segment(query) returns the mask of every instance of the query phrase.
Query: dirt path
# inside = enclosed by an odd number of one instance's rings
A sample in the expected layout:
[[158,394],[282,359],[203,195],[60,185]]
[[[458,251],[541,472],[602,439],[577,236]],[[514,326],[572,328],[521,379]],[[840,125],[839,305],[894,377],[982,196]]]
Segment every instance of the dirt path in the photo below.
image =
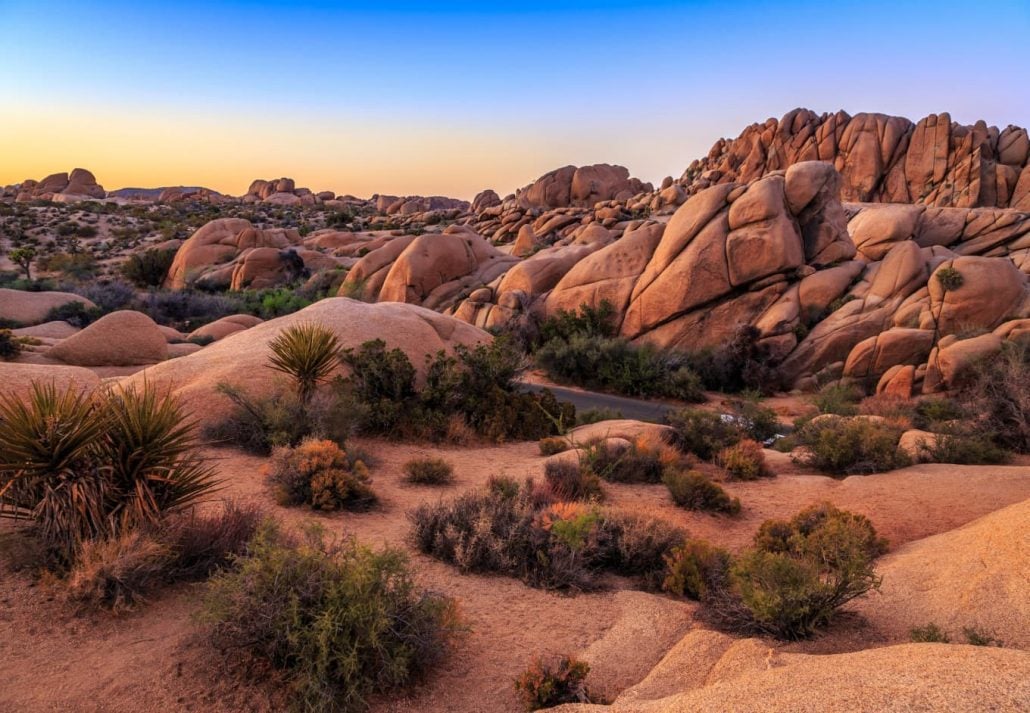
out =
[[[259,687],[234,683],[198,637],[191,615],[197,609],[198,586],[186,586],[170,591],[131,615],[77,617],[44,586],[32,586],[26,575],[4,573],[0,588],[0,657],[4,671],[0,712],[56,711],[272,711],[280,706]],[[806,505],[823,499],[868,515],[894,546],[953,528],[1001,507],[1030,497],[1030,467],[918,466],[890,473],[837,480],[803,473],[780,458],[774,466],[784,474],[774,480],[726,485],[745,504],[741,517],[732,519],[689,513],[673,507],[663,486],[607,485],[610,505],[669,519],[695,534],[732,549],[743,548],[764,518],[789,516]],[[626,626],[625,592],[611,591],[569,597],[542,592],[503,577],[460,575],[451,567],[413,553],[412,558],[420,583],[455,597],[471,629],[458,650],[429,682],[406,699],[376,702],[374,712],[445,711],[468,713],[517,710],[511,681],[534,654],[583,650],[614,626]],[[518,478],[542,475],[543,462],[534,443],[452,449],[364,440],[357,444],[375,455],[374,484],[382,505],[370,513],[315,516],[305,510],[277,508],[272,501],[262,473],[264,459],[225,449],[209,450],[227,484],[223,495],[258,501],[290,524],[315,517],[333,532],[354,534],[367,544],[406,546],[407,511],[419,503],[446,498],[482,485],[491,474],[502,473]],[[431,452],[443,456],[455,466],[456,483],[443,489],[403,484],[401,467],[410,458]],[[880,635],[847,621],[825,637],[801,646],[804,651],[845,650],[884,643]],[[661,599],[675,609],[689,614],[692,605]],[[627,666],[638,647],[626,640]]]

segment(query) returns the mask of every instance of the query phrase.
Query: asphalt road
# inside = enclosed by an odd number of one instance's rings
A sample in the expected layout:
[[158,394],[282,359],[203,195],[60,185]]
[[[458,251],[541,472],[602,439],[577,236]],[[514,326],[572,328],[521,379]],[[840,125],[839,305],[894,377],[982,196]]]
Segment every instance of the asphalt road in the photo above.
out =
[[623,418],[654,422],[662,422],[666,413],[678,407],[670,404],[568,388],[557,386],[548,386],[522,382],[522,389],[529,392],[537,393],[547,388],[561,401],[571,402],[576,407],[577,413],[592,409],[609,409],[620,412]]

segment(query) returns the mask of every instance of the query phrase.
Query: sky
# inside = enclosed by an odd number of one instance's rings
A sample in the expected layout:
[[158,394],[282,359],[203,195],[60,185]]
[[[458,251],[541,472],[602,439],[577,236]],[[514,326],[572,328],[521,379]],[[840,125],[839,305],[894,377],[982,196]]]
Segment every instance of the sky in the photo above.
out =
[[817,112],[880,112],[916,118],[945,111],[962,123],[1030,126],[1030,0],[809,2],[612,0],[489,2],[335,2],[296,0],[209,2],[0,0],[0,186],[81,166],[93,171],[104,188],[202,185],[239,196],[254,178],[293,177],[299,186],[353,194],[439,194],[467,198],[487,187],[504,195],[551,169],[567,164],[620,163],[648,182],[679,174],[718,139],[802,105]]

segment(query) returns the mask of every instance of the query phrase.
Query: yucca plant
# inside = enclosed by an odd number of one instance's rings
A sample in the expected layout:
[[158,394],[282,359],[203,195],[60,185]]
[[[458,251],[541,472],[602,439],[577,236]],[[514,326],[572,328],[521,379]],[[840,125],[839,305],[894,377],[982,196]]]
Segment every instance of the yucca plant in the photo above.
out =
[[326,380],[336,364],[340,349],[339,341],[334,333],[326,327],[312,323],[304,323],[288,327],[270,342],[271,355],[268,360],[271,368],[289,375],[295,382],[298,394],[305,404],[309,401],[319,382]]
[[23,401],[10,394],[0,396],[0,516],[31,519],[38,525],[41,538],[50,550],[68,554],[78,541],[101,532],[105,525],[104,501],[106,490],[106,472],[98,447],[107,430],[106,414],[99,410],[91,397],[70,387],[61,393],[54,384],[33,383],[27,400]]
[[167,393],[161,394],[145,383],[141,389],[131,386],[106,396],[109,428],[105,442],[106,460],[110,465],[111,499],[110,514],[119,530],[131,529],[140,525],[156,523],[163,513],[181,509],[213,491],[217,486],[213,469],[197,456],[196,422],[185,414],[179,401]]

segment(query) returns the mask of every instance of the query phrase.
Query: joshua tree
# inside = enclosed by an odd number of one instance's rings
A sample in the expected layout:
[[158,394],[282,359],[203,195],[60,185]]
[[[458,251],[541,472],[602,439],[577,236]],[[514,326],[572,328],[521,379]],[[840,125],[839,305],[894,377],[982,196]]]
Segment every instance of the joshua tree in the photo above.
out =
[[25,272],[26,280],[31,280],[31,265],[36,256],[36,252],[34,248],[30,247],[21,247],[11,250],[8,256],[10,260],[21,268]]

